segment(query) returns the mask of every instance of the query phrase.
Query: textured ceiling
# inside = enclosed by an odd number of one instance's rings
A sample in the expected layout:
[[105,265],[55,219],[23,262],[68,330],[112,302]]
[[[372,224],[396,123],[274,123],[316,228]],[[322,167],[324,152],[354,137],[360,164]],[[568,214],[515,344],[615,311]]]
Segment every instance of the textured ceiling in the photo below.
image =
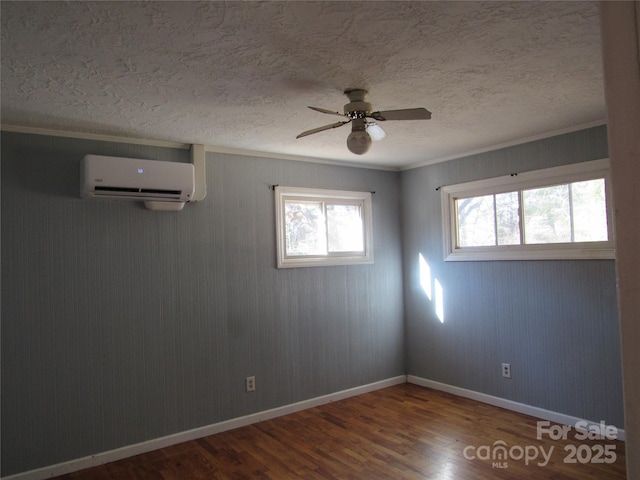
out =
[[[597,2],[410,2],[392,1],[346,2],[17,2],[1,1],[2,71],[2,124],[17,125],[187,143],[199,143],[224,150],[235,149],[393,167],[425,163],[576,126],[604,121],[605,115]],[[348,100],[342,92],[347,87],[366,87],[375,110],[424,107],[434,113],[431,121],[389,121],[381,124],[389,135],[363,156],[354,155],[345,148],[349,125],[296,140],[297,133],[340,120],[305,108],[310,105],[339,111]]]

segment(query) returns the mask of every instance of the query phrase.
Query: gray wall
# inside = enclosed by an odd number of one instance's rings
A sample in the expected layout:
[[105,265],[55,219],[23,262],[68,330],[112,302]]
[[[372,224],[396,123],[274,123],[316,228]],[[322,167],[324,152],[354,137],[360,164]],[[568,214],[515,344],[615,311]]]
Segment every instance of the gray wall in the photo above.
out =
[[[149,212],[138,203],[78,199],[78,160],[87,153],[188,162],[188,151],[2,132],[2,476],[38,468],[407,373],[582,418],[623,426],[614,261],[443,262],[439,186],[607,156],[606,129],[601,127],[399,173],[208,153],[208,198],[177,213]],[[375,265],[276,270],[274,216],[272,184],[374,191]],[[418,282],[418,254],[422,254],[444,288],[445,324],[441,324]],[[244,393],[244,376],[256,375],[257,392]],[[513,379],[501,379],[499,369],[502,362],[512,363]]]
[[[407,341],[406,362],[408,374],[578,417],[623,426],[622,395],[614,261],[543,261],[443,262],[443,254],[440,194],[436,187],[535,169],[608,157],[605,126],[401,172],[404,259],[406,334]],[[434,312],[434,306],[419,285],[419,257],[420,253],[431,267],[432,275],[443,285],[445,322],[441,324]],[[500,371],[501,362],[512,364],[512,379],[502,379]]]
[[[78,199],[78,161],[87,153],[188,162],[188,151],[2,132],[2,476],[34,469],[388,378],[404,374],[404,348],[399,173],[260,158],[207,154],[208,197],[176,213],[146,211],[140,203]],[[373,191],[375,265],[276,270],[272,184]],[[256,375],[257,392],[244,393],[244,376]]]

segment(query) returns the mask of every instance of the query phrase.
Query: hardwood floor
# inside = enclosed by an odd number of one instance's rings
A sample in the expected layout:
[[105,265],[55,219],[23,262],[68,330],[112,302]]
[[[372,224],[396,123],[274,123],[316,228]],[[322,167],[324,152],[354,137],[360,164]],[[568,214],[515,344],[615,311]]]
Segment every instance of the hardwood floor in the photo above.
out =
[[[546,433],[537,439],[538,419],[449,394],[409,384],[403,384],[263,422],[63,476],[58,480],[163,479],[422,479],[455,480],[527,479],[598,480],[626,478],[624,442],[609,440],[576,440],[573,428],[566,441],[552,441]],[[500,445],[506,446],[507,454],[503,460],[484,459],[497,452]],[[614,463],[601,463],[610,459],[615,456]],[[577,463],[564,463],[574,458]]]

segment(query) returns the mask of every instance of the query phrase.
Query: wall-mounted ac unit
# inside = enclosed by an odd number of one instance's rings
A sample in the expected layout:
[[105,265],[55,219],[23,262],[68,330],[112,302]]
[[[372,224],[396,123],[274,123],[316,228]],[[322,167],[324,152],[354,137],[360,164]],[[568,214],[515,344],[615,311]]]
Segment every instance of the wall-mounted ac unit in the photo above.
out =
[[[103,198],[137,200],[145,201],[147,207],[153,209],[179,209],[192,198],[195,189],[194,166],[189,163],[172,162],[92,155],[86,155],[81,161],[80,167],[81,191],[81,198]],[[176,203],[173,207],[167,203]]]

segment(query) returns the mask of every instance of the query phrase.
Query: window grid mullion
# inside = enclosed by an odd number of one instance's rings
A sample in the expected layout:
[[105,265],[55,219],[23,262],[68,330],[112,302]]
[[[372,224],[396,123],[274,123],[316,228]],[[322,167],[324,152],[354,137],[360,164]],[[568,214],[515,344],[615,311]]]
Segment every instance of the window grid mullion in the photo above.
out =
[[453,237],[455,241],[454,245],[455,249],[460,247],[460,235],[458,221],[459,216],[458,215],[458,199],[453,199],[452,197],[451,202],[451,209],[453,213],[451,220],[451,227],[453,230],[454,237]]
[[518,209],[519,221],[520,245],[525,245],[525,229],[524,206],[524,199],[523,190],[518,190]]
[[575,238],[574,217],[573,194],[572,183],[568,183],[569,210],[570,222],[570,242],[573,243],[575,242]]
[[322,206],[324,230],[325,242],[327,255],[331,254],[329,247],[328,219],[327,210],[327,202],[323,201],[321,203]]
[[497,206],[496,193],[492,196],[493,198],[494,228],[494,245],[498,245],[498,236],[497,215]]

